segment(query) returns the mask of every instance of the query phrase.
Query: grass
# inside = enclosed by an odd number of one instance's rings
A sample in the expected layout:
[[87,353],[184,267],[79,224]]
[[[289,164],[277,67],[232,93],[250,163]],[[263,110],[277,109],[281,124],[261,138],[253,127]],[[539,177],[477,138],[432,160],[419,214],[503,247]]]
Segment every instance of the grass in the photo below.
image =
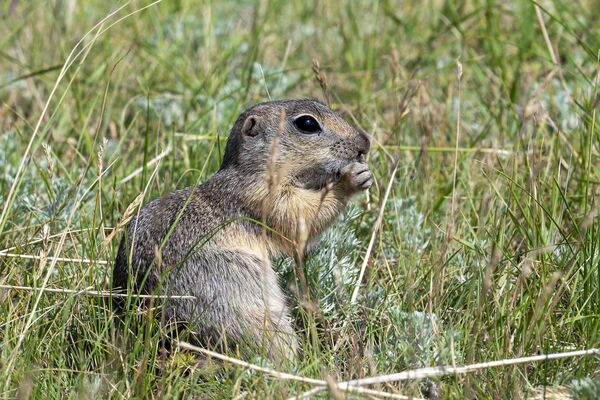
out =
[[[216,369],[196,368],[191,352],[161,349],[159,322],[154,315],[135,316],[136,301],[123,325],[117,324],[111,306],[97,293],[79,293],[107,290],[106,278],[130,207],[172,190],[202,182],[218,169],[228,131],[236,117],[246,106],[270,98],[327,98],[347,119],[370,134],[372,145],[369,162],[377,181],[308,254],[303,265],[312,304],[298,304],[293,262],[282,259],[277,268],[288,291],[303,349],[297,365],[285,372],[334,382],[430,366],[457,365],[600,347],[600,224],[598,216],[600,188],[600,31],[598,2],[560,0],[505,2],[483,0],[406,2],[334,1],[323,2],[243,1],[136,1],[122,5],[65,0],[0,2],[0,197],[3,211],[0,223],[0,245],[10,253],[28,257],[0,256],[0,387],[4,398],[285,398],[311,389],[313,385],[279,379],[227,363]],[[597,398],[600,384],[599,357],[588,356],[485,369],[467,374],[370,386],[375,390],[414,396],[438,394],[442,398],[527,398],[558,390],[582,398]],[[65,294],[25,290],[16,287],[69,289]],[[365,274],[355,300],[351,301],[362,265]],[[334,388],[317,396],[345,396]],[[381,212],[381,226],[373,236],[375,222]]]

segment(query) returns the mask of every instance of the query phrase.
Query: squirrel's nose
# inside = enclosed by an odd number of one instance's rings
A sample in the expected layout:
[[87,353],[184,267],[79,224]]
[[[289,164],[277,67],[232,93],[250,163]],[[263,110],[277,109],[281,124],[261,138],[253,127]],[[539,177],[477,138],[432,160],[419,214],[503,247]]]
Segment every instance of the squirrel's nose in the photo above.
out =
[[369,152],[370,146],[370,141],[368,137],[363,133],[359,132],[356,139],[357,147],[360,156],[365,155]]

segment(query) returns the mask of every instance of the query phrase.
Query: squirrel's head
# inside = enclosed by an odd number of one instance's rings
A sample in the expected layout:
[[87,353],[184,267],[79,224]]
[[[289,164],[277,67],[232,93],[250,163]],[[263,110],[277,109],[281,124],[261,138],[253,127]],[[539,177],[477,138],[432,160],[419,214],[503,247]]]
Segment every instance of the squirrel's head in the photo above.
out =
[[370,147],[370,142],[366,135],[350,125],[328,107],[318,101],[308,100],[288,100],[262,103],[245,110],[238,118],[233,127],[227,143],[221,169],[236,168],[241,174],[265,174],[271,168],[289,183],[306,188],[320,189],[337,176],[344,167],[353,162],[362,162]]

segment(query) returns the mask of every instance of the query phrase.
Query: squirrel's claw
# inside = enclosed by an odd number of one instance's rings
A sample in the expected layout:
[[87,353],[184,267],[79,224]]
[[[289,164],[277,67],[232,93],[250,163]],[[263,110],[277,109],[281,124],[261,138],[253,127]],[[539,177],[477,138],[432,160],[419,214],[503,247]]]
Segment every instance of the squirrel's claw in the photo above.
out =
[[341,176],[343,182],[350,191],[354,191],[365,190],[371,186],[373,182],[372,174],[368,168],[367,164],[359,162],[353,162],[344,167],[341,171]]

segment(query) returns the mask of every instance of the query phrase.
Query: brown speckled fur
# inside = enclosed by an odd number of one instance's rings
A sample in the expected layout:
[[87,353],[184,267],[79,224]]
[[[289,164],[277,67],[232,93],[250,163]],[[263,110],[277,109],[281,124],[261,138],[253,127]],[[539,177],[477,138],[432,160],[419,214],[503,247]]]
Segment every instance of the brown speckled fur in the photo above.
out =
[[[271,264],[274,259],[291,252],[297,243],[313,241],[341,213],[351,195],[370,186],[373,179],[362,157],[369,151],[369,140],[320,102],[306,100],[290,100],[263,103],[250,108],[240,115],[230,134],[220,170],[202,185],[176,191],[146,204],[130,223],[119,248],[113,273],[113,288],[129,288],[136,291],[174,295],[193,295],[197,300],[169,299],[164,306],[168,321],[185,323],[195,334],[195,340],[199,345],[236,347],[243,352],[262,351],[276,361],[294,359],[298,341],[291,325],[289,311]],[[312,115],[322,127],[321,132],[309,134],[301,132],[293,123],[299,115]],[[277,232],[268,231],[252,220],[261,221]]]

